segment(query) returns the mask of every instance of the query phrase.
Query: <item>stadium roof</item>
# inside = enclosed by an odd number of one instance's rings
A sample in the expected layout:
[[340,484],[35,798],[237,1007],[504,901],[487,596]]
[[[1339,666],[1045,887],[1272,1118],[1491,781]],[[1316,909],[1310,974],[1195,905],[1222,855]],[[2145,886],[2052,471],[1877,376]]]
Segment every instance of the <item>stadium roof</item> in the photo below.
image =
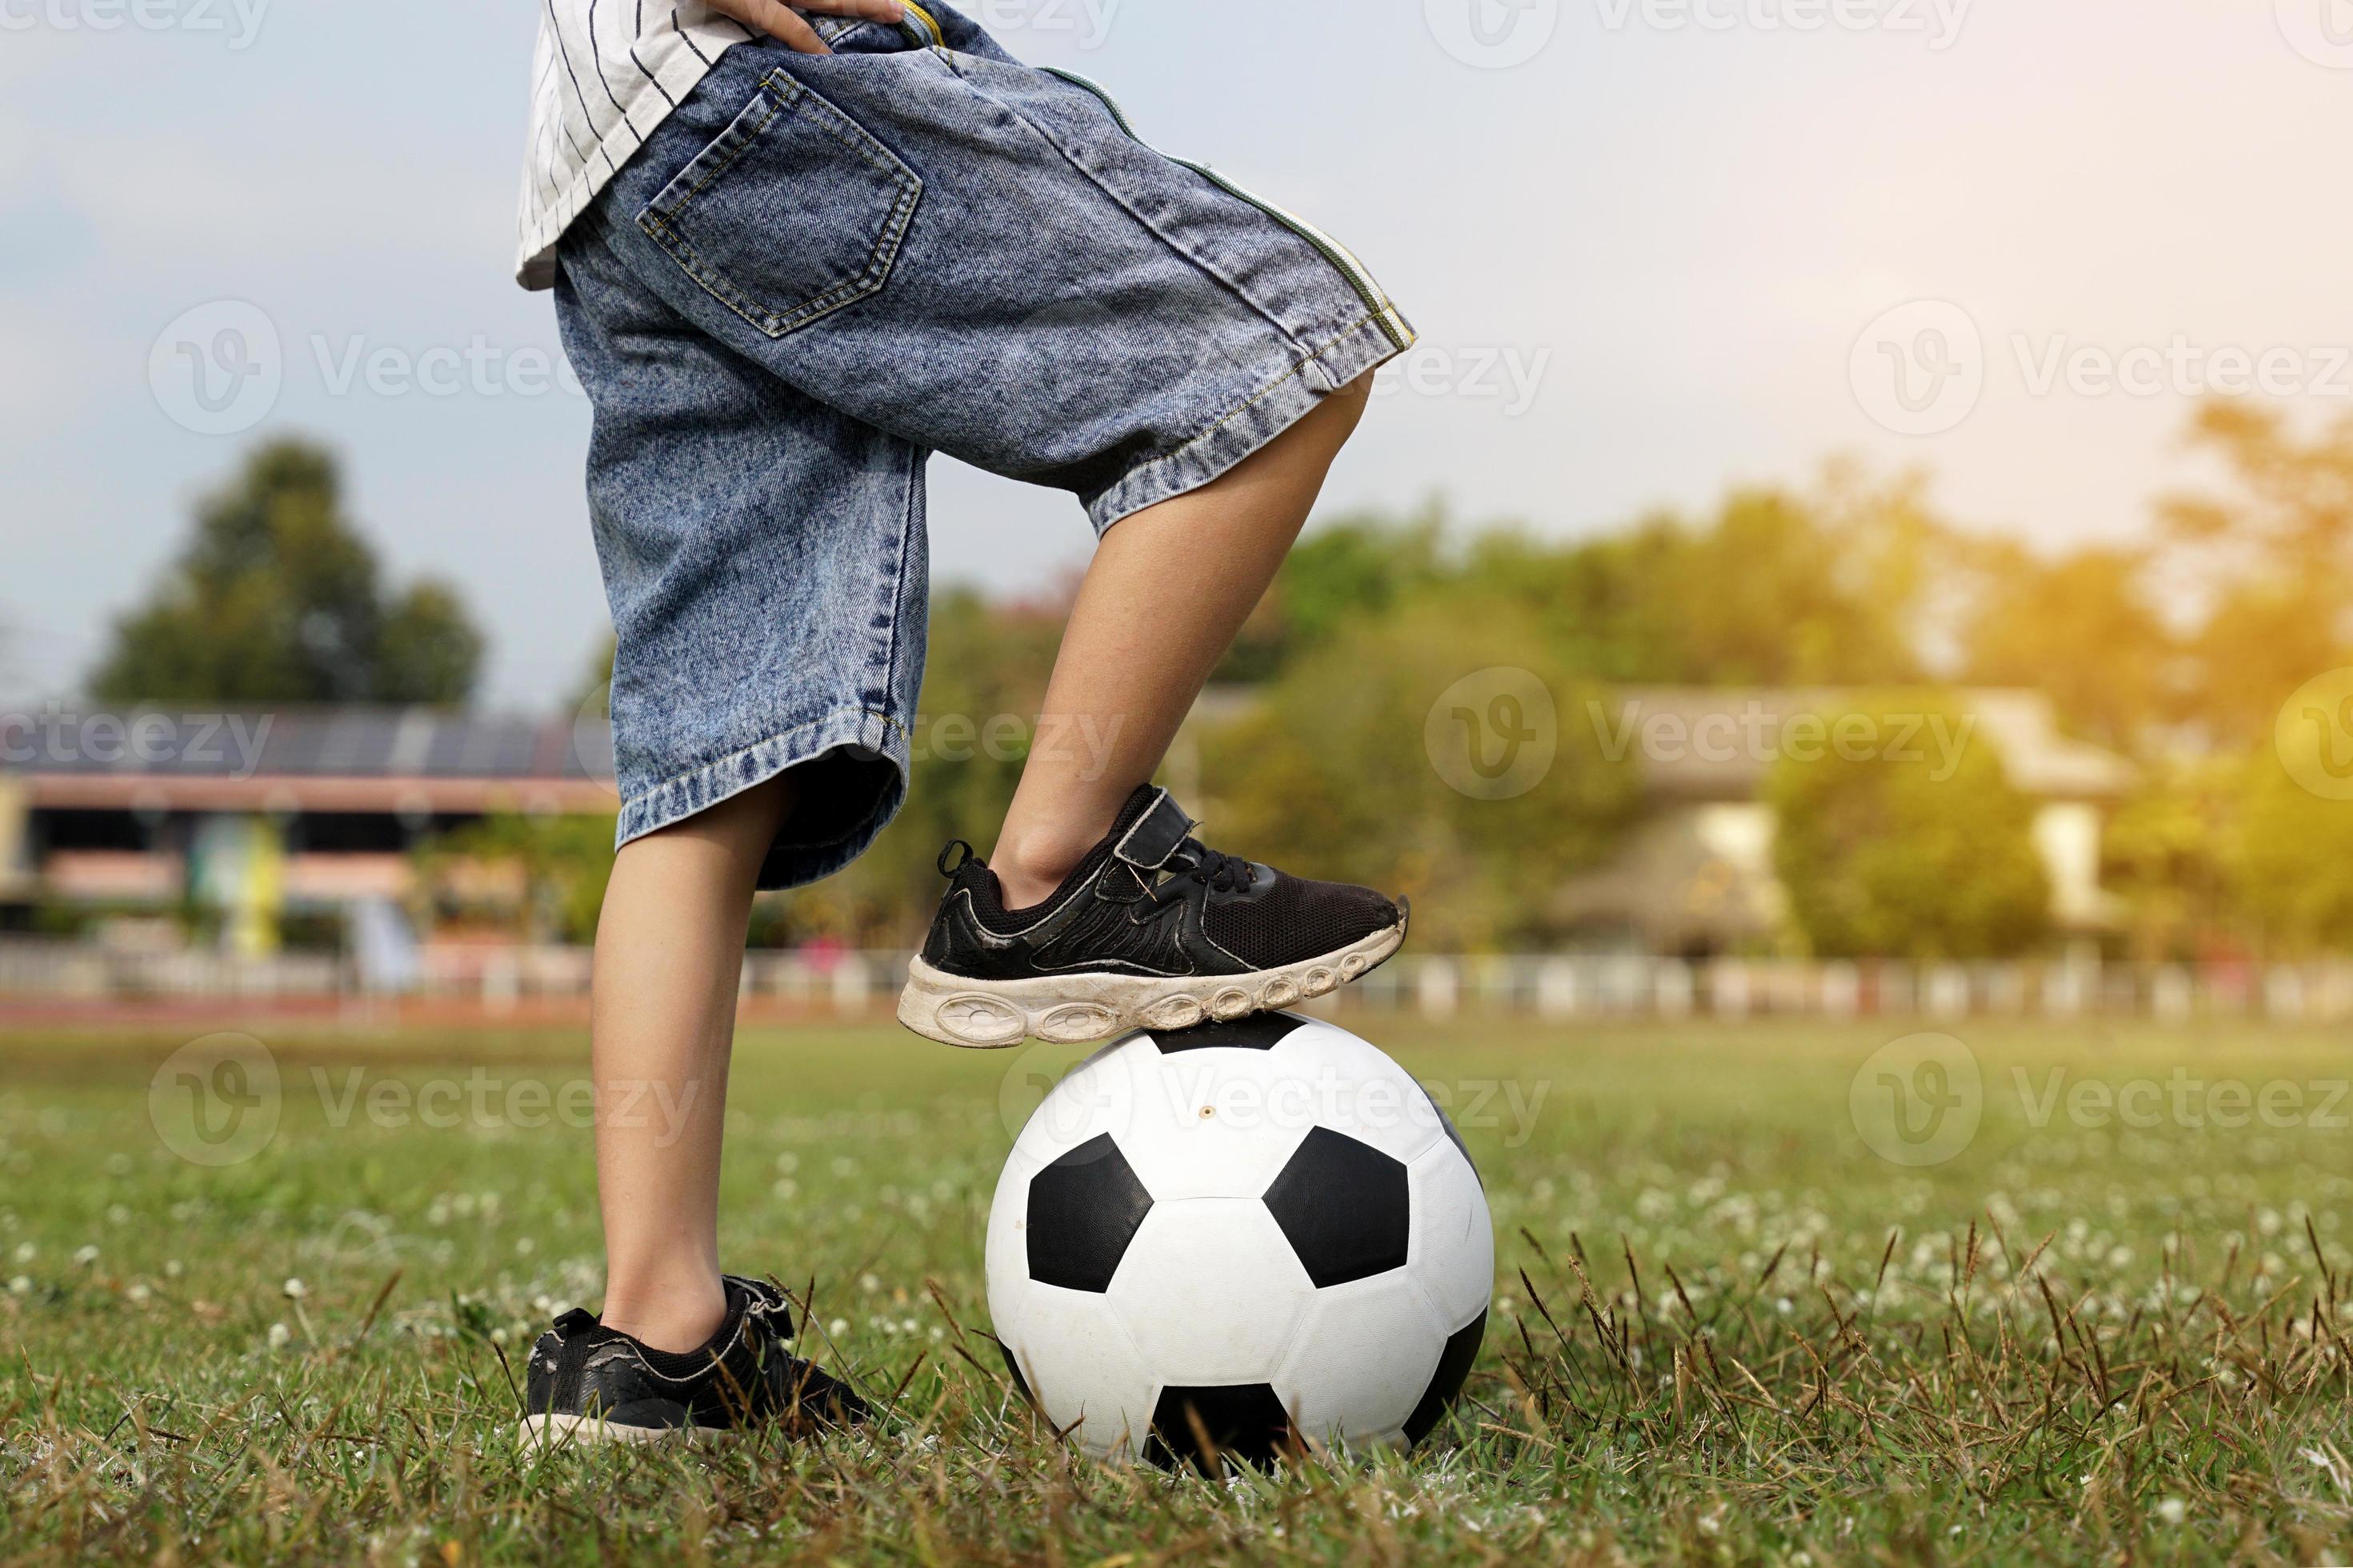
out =
[[436,813],[502,809],[608,812],[616,808],[609,731],[602,718],[545,719],[476,715],[426,709],[292,708],[218,712],[155,709],[101,714],[60,708],[0,718],[0,777],[12,781],[36,807]]

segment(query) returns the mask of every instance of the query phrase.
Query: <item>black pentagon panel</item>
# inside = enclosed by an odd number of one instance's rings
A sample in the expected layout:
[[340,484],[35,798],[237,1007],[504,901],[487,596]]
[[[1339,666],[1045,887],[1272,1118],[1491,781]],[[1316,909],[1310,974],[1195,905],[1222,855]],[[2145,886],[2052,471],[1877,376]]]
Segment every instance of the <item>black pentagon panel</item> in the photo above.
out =
[[1036,1282],[1097,1293],[1106,1292],[1129,1244],[1154,1202],[1108,1133],[1100,1135],[1069,1151],[1032,1178],[1028,1196],[1027,1241],[1029,1275]]
[[1410,1194],[1407,1166],[1392,1157],[1359,1141],[1324,1127],[1314,1128],[1264,1194],[1264,1201],[1316,1287],[1326,1288],[1402,1268],[1407,1263],[1410,1227]]
[[1231,1458],[1265,1469],[1293,1447],[1289,1415],[1272,1386],[1263,1384],[1165,1388],[1156,1403],[1143,1458],[1161,1468],[1174,1468],[1180,1460],[1209,1474],[1219,1459]]
[[1417,1445],[1434,1428],[1461,1393],[1482,1342],[1487,1313],[1483,1309],[1476,1319],[1449,1338],[1432,1379],[1405,1423],[1403,1430],[1409,1445]]
[[1163,1055],[1196,1049],[1217,1047],[1269,1050],[1286,1036],[1310,1021],[1303,1016],[1277,1012],[1253,1014],[1232,1021],[1208,1021],[1180,1030],[1154,1031],[1151,1037]]

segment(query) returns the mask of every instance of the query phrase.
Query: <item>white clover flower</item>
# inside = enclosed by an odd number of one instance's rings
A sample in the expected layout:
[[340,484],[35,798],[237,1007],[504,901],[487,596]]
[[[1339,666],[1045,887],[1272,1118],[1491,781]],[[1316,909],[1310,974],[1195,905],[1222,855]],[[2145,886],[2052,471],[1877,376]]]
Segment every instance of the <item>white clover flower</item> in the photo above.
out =
[[828,1336],[838,1339],[848,1332],[850,1325],[847,1319],[836,1317],[828,1323]]
[[308,1286],[299,1278],[290,1278],[283,1283],[282,1294],[290,1300],[301,1300],[309,1295]]
[[272,1323],[268,1333],[268,1342],[271,1350],[283,1349],[291,1343],[292,1332],[285,1321]]
[[14,1253],[15,1261],[20,1264],[31,1263],[37,1254],[37,1250],[34,1243],[27,1242],[18,1245]]
[[130,1286],[125,1293],[128,1300],[134,1304],[142,1305],[148,1302],[152,1298],[153,1293],[151,1288],[142,1281]]
[[73,1256],[73,1260],[78,1266],[88,1267],[94,1265],[100,1255],[100,1250],[95,1245],[86,1245],[77,1250]]
[[875,1274],[869,1272],[861,1275],[858,1282],[860,1289],[863,1293],[872,1294],[880,1291],[881,1281]]
[[183,1264],[177,1259],[169,1259],[164,1265],[164,1273],[167,1278],[176,1279],[182,1277],[185,1271]]
[[2167,1525],[2177,1526],[2183,1522],[2187,1515],[2187,1504],[2180,1498],[2168,1497],[2159,1501],[2156,1510],[2158,1518]]
[[33,1288],[33,1281],[26,1276],[20,1274],[14,1277],[8,1281],[7,1288],[11,1294],[21,1296],[29,1294]]

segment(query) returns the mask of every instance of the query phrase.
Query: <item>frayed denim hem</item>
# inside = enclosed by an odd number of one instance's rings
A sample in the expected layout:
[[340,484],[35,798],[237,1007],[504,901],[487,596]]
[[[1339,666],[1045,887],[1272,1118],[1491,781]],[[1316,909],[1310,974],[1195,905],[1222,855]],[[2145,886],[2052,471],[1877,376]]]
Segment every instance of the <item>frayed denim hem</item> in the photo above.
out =
[[690,817],[795,767],[838,751],[852,751],[892,764],[875,775],[881,781],[871,809],[844,834],[819,844],[777,841],[764,861],[756,885],[763,891],[806,886],[844,868],[863,853],[904,803],[910,769],[911,736],[905,724],[885,714],[863,709],[842,709],[817,721],[790,728],[704,767],[666,782],[626,802],[617,826],[616,847]]
[[1127,515],[1210,483],[1275,438],[1331,395],[1402,353],[1379,315],[1366,317],[1173,453],[1149,459],[1086,504],[1091,522],[1099,535]]

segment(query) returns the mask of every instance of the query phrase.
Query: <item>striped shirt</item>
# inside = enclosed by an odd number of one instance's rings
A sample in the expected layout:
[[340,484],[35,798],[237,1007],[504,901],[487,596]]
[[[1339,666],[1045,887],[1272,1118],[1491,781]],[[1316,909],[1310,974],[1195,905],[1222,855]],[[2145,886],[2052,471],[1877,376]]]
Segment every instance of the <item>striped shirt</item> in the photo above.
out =
[[554,286],[555,244],[563,233],[660,121],[699,82],[726,48],[757,35],[699,0],[540,0],[542,14],[533,72],[534,84],[527,162],[521,205],[518,279],[528,289]]

